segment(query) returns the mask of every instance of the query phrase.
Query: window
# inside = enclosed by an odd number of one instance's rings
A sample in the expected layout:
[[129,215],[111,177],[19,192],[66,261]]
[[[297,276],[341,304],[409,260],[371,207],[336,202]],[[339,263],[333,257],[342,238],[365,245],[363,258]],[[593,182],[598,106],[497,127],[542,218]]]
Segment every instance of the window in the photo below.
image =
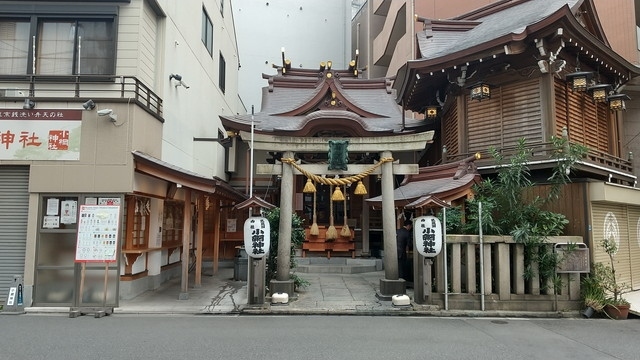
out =
[[213,24],[205,9],[203,7],[202,24],[202,41],[205,46],[210,54],[213,55]]
[[0,22],[0,74],[19,75],[24,74],[27,69],[29,47],[30,27],[30,23],[27,21],[4,20]]
[[150,199],[142,197],[131,196],[127,196],[125,200],[126,204],[125,209],[125,220],[126,228],[125,237],[123,245],[123,249],[127,250],[142,249],[147,249],[149,241],[150,213]]
[[162,241],[162,245],[166,247],[173,246],[178,246],[182,243],[183,225],[183,215],[184,205],[182,202],[172,201],[166,201],[164,205],[163,222],[162,233],[163,231]]
[[[33,15],[30,19],[10,20],[0,20],[0,73],[16,75],[27,74],[54,75],[107,75],[115,73],[115,27],[113,18],[103,19],[49,19]],[[31,23],[38,24],[32,31]],[[35,41],[35,49],[32,48]]]
[[224,93],[225,92],[226,74],[226,62],[224,56],[220,52],[219,59],[219,86],[220,90]]

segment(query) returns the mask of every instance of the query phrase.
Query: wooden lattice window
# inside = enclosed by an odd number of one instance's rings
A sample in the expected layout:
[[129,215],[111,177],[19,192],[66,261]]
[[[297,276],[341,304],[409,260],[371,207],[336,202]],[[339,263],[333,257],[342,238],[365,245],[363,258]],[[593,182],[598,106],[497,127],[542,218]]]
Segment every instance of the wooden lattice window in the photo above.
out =
[[184,204],[182,202],[172,201],[166,201],[164,205],[163,226],[162,234],[163,232],[162,243],[163,247],[176,246],[182,244]]
[[147,249],[149,244],[150,203],[150,199],[142,197],[132,196],[127,196],[125,200],[126,206],[125,212],[126,226],[126,232],[125,241],[123,245],[123,249],[128,250],[134,250]]

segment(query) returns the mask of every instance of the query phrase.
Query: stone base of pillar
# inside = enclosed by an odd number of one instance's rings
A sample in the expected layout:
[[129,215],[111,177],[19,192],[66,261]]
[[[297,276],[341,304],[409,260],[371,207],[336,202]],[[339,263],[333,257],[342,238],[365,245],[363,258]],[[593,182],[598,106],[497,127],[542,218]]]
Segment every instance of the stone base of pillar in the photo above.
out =
[[289,295],[289,299],[294,298],[295,293],[294,292],[295,287],[294,286],[294,280],[289,280],[282,281],[276,280],[271,280],[269,288],[271,294],[280,293],[285,293]]
[[385,279],[380,279],[380,290],[376,294],[377,298],[381,300],[390,301],[392,300],[392,296],[395,295],[406,294],[406,283],[404,279],[393,280]]

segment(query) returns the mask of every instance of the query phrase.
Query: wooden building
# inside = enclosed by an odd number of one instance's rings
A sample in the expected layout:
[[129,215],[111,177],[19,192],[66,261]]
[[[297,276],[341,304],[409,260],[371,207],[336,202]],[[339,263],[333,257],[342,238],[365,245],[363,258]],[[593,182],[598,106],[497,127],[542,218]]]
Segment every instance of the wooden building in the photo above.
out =
[[[624,92],[639,74],[638,68],[611,50],[600,24],[592,1],[542,0],[524,1],[501,1],[452,19],[442,20],[420,18],[424,29],[417,34],[418,60],[408,62],[398,73],[394,86],[399,95],[398,102],[404,109],[425,114],[428,129],[435,131],[434,145],[420,161],[434,164],[464,158],[477,152],[486,154],[488,147],[495,147],[506,153],[513,149],[519,139],[524,138],[535,154],[529,165],[539,185],[536,191],[545,192],[545,180],[555,163],[549,160],[547,150],[551,137],[565,134],[571,142],[588,146],[588,154],[571,174],[572,183],[564,187],[563,194],[552,210],[565,214],[570,221],[565,234],[581,236],[591,250],[591,262],[608,261],[599,243],[603,238],[614,238],[619,245],[618,260],[622,281],[640,288],[640,241],[639,237],[640,194],[629,151],[630,144],[625,141],[626,102],[633,101]],[[494,161],[484,155],[476,164],[480,173],[487,178],[497,173]]]

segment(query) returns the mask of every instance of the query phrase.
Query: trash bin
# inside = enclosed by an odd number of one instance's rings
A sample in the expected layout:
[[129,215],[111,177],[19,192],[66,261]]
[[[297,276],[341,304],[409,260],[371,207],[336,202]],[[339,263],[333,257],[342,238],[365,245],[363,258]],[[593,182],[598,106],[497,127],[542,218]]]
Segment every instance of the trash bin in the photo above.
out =
[[237,251],[234,261],[234,280],[239,281],[247,281],[248,273],[248,255],[243,245],[238,247],[236,247]]

